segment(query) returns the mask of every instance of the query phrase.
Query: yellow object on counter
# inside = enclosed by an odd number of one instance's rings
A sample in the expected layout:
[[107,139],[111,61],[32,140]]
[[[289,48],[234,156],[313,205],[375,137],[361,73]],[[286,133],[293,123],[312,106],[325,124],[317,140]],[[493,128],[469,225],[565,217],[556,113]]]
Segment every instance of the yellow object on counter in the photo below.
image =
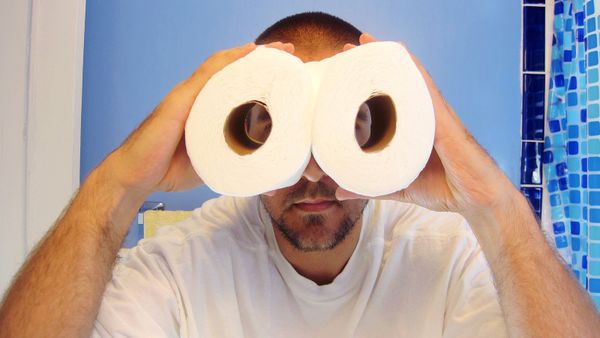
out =
[[190,217],[192,213],[191,211],[167,211],[153,210],[149,210],[144,212],[143,216],[144,232],[144,238],[148,238],[154,236],[158,228],[165,225],[169,225],[174,224]]

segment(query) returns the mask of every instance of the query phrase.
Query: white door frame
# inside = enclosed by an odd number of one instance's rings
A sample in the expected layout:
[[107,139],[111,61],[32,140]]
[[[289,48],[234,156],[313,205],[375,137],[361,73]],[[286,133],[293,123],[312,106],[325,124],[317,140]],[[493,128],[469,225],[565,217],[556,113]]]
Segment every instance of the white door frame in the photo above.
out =
[[0,217],[0,293],[6,289],[11,278],[22,263],[26,255],[54,222],[79,185],[82,80],[83,68],[83,47],[85,16],[85,0],[60,0],[52,1],[30,0],[7,0],[0,5],[0,39],[4,50],[0,55],[0,100],[6,111],[2,108],[0,118],[0,202],[2,213]]

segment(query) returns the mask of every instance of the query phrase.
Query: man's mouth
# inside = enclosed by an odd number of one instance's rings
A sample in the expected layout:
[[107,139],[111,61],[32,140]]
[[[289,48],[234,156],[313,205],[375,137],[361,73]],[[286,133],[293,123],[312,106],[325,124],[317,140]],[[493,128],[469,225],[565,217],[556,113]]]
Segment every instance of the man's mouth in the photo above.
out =
[[333,200],[319,199],[305,199],[293,204],[294,206],[302,211],[307,212],[319,212],[324,211],[336,205],[337,201]]

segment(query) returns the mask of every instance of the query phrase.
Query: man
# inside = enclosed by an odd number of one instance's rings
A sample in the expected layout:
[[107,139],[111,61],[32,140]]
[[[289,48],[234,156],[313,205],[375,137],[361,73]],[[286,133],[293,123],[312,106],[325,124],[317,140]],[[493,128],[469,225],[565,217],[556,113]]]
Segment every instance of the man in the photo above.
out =
[[[435,148],[424,171],[409,188],[371,202],[339,188],[311,159],[299,183],[252,198],[222,198],[207,202],[192,218],[166,230],[158,237],[144,242],[111,272],[116,253],[139,206],[152,191],[181,191],[202,183],[190,166],[182,136],[184,124],[194,99],[208,79],[220,69],[255,49],[254,43],[214,54],[188,79],[177,85],[137,130],[90,174],[64,214],[24,265],[7,294],[0,312],[0,337],[98,336],[165,336],[348,337],[436,337],[516,336],[591,337],[600,333],[600,320],[592,303],[545,240],[525,199],[469,134],[415,58],[432,96],[436,117]],[[263,33],[256,42],[292,53],[306,62],[319,60],[375,39],[341,20],[321,13],[304,13],[281,20]]]

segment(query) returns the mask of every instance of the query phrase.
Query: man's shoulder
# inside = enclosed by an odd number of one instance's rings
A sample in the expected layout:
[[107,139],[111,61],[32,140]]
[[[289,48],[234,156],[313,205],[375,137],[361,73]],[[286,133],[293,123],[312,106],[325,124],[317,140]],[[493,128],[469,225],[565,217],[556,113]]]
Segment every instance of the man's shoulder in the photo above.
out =
[[426,239],[463,238],[471,238],[473,234],[464,217],[457,213],[432,211],[414,204],[390,201],[377,201],[374,205],[374,216],[385,218],[385,236],[386,240],[396,240],[401,238],[410,239],[417,239],[421,238]]

